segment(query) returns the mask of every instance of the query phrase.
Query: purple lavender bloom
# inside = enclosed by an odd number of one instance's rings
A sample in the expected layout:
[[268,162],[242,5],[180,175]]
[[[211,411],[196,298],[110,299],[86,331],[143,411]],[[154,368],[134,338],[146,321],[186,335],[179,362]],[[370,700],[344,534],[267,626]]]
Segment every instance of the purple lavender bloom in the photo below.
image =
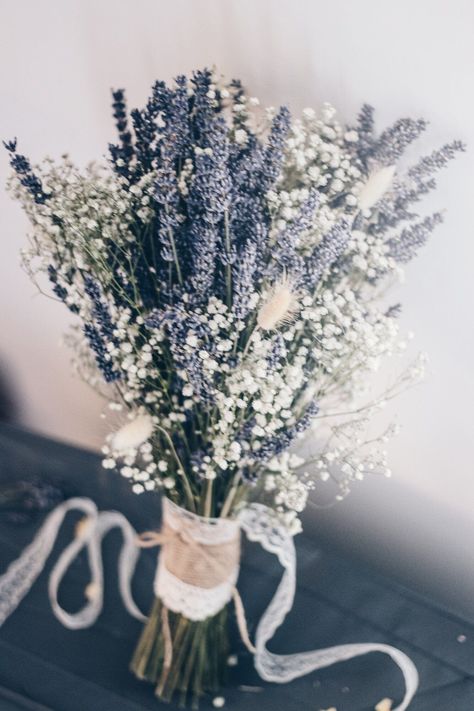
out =
[[105,340],[117,344],[118,342],[114,334],[114,325],[112,321],[108,307],[103,301],[100,287],[91,277],[87,276],[84,280],[85,293],[88,295],[92,303],[92,314],[94,318],[99,326],[100,333]]
[[301,255],[299,248],[300,246],[299,241],[303,233],[310,229],[313,224],[314,215],[320,203],[320,194],[317,190],[312,190],[300,209],[295,219],[290,222],[283,231],[279,232],[275,239],[275,245],[272,249],[272,260],[265,274],[266,277],[274,280],[278,277],[283,268],[295,279],[302,278],[305,266],[305,260]]
[[193,73],[191,81],[194,91],[192,111],[193,115],[193,131],[194,139],[197,145],[201,145],[211,120],[214,114],[214,110],[210,99],[208,95],[210,88],[212,75],[210,70],[209,69],[198,70]]
[[109,383],[116,381],[120,379],[120,374],[114,370],[110,357],[106,349],[104,339],[100,332],[94,325],[86,323],[83,328],[85,334],[89,342],[91,348],[95,354],[97,364],[103,375],[106,382]]
[[182,262],[182,224],[180,204],[176,174],[173,168],[172,163],[168,156],[164,156],[156,176],[154,196],[156,216],[155,225],[155,232],[160,246],[159,253],[161,262],[155,266],[162,282],[167,280],[176,281],[171,278],[172,272],[176,274],[178,281],[182,283],[182,272],[180,271]]
[[10,141],[3,141],[5,147],[10,154],[10,165],[16,173],[21,183],[30,193],[37,204],[44,204],[49,196],[43,189],[40,179],[34,173],[28,159],[24,155],[17,153],[17,139]]
[[193,246],[190,271],[192,288],[198,299],[208,297],[211,292],[218,260],[225,264],[230,257],[226,252],[225,240],[221,236],[225,231],[224,216],[229,208],[232,184],[228,166],[229,151],[226,125],[223,119],[218,118],[201,127],[202,141],[202,151],[195,158],[195,174],[188,202],[188,212],[191,223],[190,236]]
[[390,238],[386,244],[390,247],[389,255],[399,262],[405,263],[411,260],[417,253],[420,248],[425,245],[428,238],[437,225],[443,221],[442,213],[436,213],[427,217],[421,221],[406,227],[398,236]]
[[135,151],[137,162],[132,180],[135,181],[142,175],[148,172],[152,169],[154,162],[160,151],[160,147],[158,143],[158,138],[160,130],[157,120],[159,116],[166,116],[167,108],[170,102],[171,90],[161,81],[156,81],[153,87],[152,93],[144,109],[134,109],[131,113],[132,122],[135,138]]
[[371,160],[378,165],[384,165],[386,166],[395,164],[402,155],[407,147],[420,136],[427,126],[427,122],[423,119],[414,120],[409,118],[401,118],[394,125],[384,131],[374,145],[370,155]]
[[270,352],[267,357],[268,366],[270,370],[276,369],[279,365],[283,357],[286,352],[285,345],[283,337],[281,333],[277,333],[273,338],[273,343]]
[[409,169],[408,176],[417,183],[421,183],[435,172],[447,167],[448,163],[456,157],[459,152],[463,152],[467,149],[465,145],[462,141],[456,140],[446,144],[439,149],[434,151],[429,155],[421,158],[416,164]]
[[400,179],[395,183],[392,196],[381,201],[377,212],[376,219],[368,228],[371,234],[380,235],[398,226],[401,222],[416,220],[419,216],[413,209],[413,205],[420,201],[422,197],[437,187],[436,179],[432,175],[445,167],[460,152],[465,151],[465,145],[460,141],[454,141],[445,145],[441,148],[422,158],[412,167],[408,171],[405,179]]
[[351,228],[350,222],[347,218],[343,218],[334,225],[315,248],[305,264],[305,272],[301,283],[308,289],[312,291],[316,286],[324,272],[332,266],[343,253],[345,249],[350,236]]
[[188,95],[188,82],[186,76],[179,76],[175,78],[176,89],[170,94],[169,103],[166,113],[162,115],[165,126],[162,131],[168,154],[172,160],[182,161],[191,155],[193,141],[191,117],[191,113],[192,109]]
[[247,304],[243,292],[244,284],[248,284],[251,273],[255,284],[261,281],[268,254],[268,236],[271,222],[267,202],[267,194],[279,176],[281,168],[285,141],[289,125],[290,116],[287,108],[282,108],[273,121],[267,143],[264,147],[246,126],[248,140],[244,147],[232,144],[229,159],[229,166],[232,179],[232,190],[229,220],[229,228],[232,244],[235,250],[234,267],[238,282],[237,291],[237,307],[242,314],[246,314]]
[[364,104],[361,109],[357,118],[357,124],[355,128],[358,136],[358,141],[354,143],[350,142],[346,147],[355,152],[367,169],[367,161],[374,143],[374,130],[375,126],[374,117],[374,107],[368,104]]
[[403,118],[398,120],[390,127],[384,130],[378,138],[374,135],[374,109],[366,103],[362,108],[358,118],[358,123],[355,129],[357,131],[359,140],[353,145],[359,159],[367,171],[371,164],[389,166],[397,162],[406,149],[427,127],[427,122],[423,119],[414,120],[410,118]]
[[402,304],[401,306],[400,302],[389,307],[385,313],[386,318],[397,318],[401,315],[402,311]]
[[291,116],[287,107],[282,107],[273,120],[268,139],[263,154],[263,161],[260,179],[262,182],[262,190],[269,191],[276,181],[280,173],[283,160],[283,154],[286,140],[290,125]]
[[112,102],[113,114],[116,124],[119,140],[119,145],[109,144],[109,150],[114,167],[117,173],[128,178],[130,173],[130,163],[134,153],[132,141],[132,135],[128,127],[127,111],[126,107],[125,94],[124,89],[119,89],[112,92],[113,104]]
[[304,433],[310,426],[313,418],[318,414],[319,406],[316,402],[312,402],[303,414],[294,425],[264,440],[259,449],[253,452],[253,456],[260,462],[267,462],[273,457],[279,455],[290,447],[300,435]]
[[66,289],[58,283],[58,276],[56,268],[52,265],[48,265],[47,271],[49,279],[52,285],[53,292],[61,301],[65,302],[68,293]]
[[149,328],[160,328],[165,326],[168,335],[171,352],[176,370],[182,370],[186,372],[187,380],[180,380],[180,390],[184,382],[188,382],[192,385],[194,392],[204,404],[212,402],[213,385],[204,371],[202,362],[195,349],[192,350],[186,347],[186,339],[190,332],[199,337],[207,340],[211,337],[208,329],[191,313],[179,308],[175,307],[164,310],[156,310],[147,318],[145,325]]
[[266,199],[266,193],[262,191],[262,185],[259,178],[262,169],[263,151],[261,144],[251,135],[247,145],[244,149],[233,144],[231,148],[229,166],[232,177],[232,190],[230,214],[230,232],[239,260],[243,254],[246,246],[249,242],[255,243],[256,253],[256,267],[255,276],[259,278],[262,265],[262,255],[266,246],[270,221]]
[[[79,309],[77,305],[68,303],[67,300],[68,292],[66,288],[60,284],[57,269],[51,263],[47,268],[47,272],[49,280],[52,285],[52,291],[67,307],[72,313],[77,314],[79,313]],[[67,283],[71,285],[74,272],[75,271],[71,270],[66,275]]]
[[257,264],[257,247],[254,241],[249,241],[243,248],[239,257],[236,258],[232,266],[233,282],[233,310],[237,319],[244,319],[250,311],[250,300],[252,295],[255,291]]

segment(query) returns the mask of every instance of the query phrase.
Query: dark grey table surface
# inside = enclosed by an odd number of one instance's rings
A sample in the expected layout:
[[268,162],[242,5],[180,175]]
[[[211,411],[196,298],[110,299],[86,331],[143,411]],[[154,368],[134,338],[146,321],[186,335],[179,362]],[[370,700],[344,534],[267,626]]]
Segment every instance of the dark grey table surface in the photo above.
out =
[[[297,537],[298,563],[298,589],[294,608],[270,646],[274,652],[293,652],[351,642],[384,642],[400,648],[412,658],[420,672],[420,689],[410,708],[414,711],[474,711],[474,626],[372,571],[352,562],[303,534]],[[139,711],[145,709],[173,708],[158,703],[150,686],[133,678],[127,666],[142,625],[127,614],[118,596],[115,575],[121,534],[112,531],[104,541],[105,581],[104,610],[96,624],[87,630],[71,631],[61,626],[52,613],[47,598],[47,577],[53,563],[73,534],[75,515],[68,516],[45,569],[20,606],[0,630],[0,710],[73,711]],[[234,635],[240,663],[231,672],[228,687],[223,691],[229,711],[317,711],[334,706],[338,711],[371,711],[382,697],[400,700],[404,689],[400,672],[386,655],[372,654],[322,670],[285,685],[262,683],[255,671],[249,654],[245,653]],[[157,495],[132,496],[124,479],[101,468],[97,455],[67,446],[7,425],[0,425],[0,485],[16,479],[41,477],[57,483],[69,495],[91,496],[101,509],[115,509],[124,512],[138,531],[158,525],[160,505]],[[246,544],[239,586],[252,628],[271,597],[281,572],[276,562],[255,545]],[[45,516],[21,525],[0,514],[0,572],[31,540]],[[72,567],[59,593],[62,604],[72,610],[80,606],[88,576],[87,560],[81,558]],[[142,609],[149,607],[156,552],[144,551],[134,579],[134,594]],[[208,702],[202,702],[201,709],[213,708]],[[242,691],[241,686],[254,688]]]

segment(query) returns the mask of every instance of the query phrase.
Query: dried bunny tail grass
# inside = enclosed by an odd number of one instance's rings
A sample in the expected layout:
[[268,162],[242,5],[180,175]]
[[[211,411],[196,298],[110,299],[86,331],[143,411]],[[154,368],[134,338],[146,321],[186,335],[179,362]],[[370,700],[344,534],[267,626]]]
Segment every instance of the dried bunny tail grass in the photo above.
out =
[[153,421],[150,415],[144,414],[139,414],[129,421],[113,434],[111,441],[112,449],[117,452],[124,451],[130,449],[135,449],[151,437],[153,430]]
[[367,181],[361,190],[358,197],[358,203],[361,210],[367,210],[372,208],[385,194],[392,184],[396,169],[394,165],[390,165],[371,173]]
[[299,307],[298,296],[286,274],[279,281],[278,280],[264,297],[264,303],[260,308],[257,315],[257,326],[263,330],[272,330],[283,324],[288,323],[292,319]]

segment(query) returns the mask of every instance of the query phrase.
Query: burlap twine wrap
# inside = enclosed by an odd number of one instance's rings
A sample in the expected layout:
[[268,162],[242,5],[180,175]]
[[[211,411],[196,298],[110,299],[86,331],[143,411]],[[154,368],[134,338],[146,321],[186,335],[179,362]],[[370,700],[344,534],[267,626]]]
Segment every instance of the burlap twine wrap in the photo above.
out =
[[239,531],[233,540],[209,545],[197,541],[187,532],[185,527],[177,531],[165,522],[161,532],[158,536],[161,542],[160,558],[167,571],[173,575],[182,582],[203,589],[213,589],[231,578],[240,561],[240,536]]
[[168,609],[182,614],[192,620],[203,620],[218,613],[230,600],[234,600],[237,622],[242,640],[250,651],[256,651],[249,638],[243,605],[236,586],[239,569],[241,544],[240,527],[238,522],[225,519],[211,519],[188,513],[165,498],[163,502],[163,523],[160,532],[148,531],[139,536],[138,542],[141,547],[161,546],[154,586],[155,594],[165,603],[162,618],[165,643],[169,635]]

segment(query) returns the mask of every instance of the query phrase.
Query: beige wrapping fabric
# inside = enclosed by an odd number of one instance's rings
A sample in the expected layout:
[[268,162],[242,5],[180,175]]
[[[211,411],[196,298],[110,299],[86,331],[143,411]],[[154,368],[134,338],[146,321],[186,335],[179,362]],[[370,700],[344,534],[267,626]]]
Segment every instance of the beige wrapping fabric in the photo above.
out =
[[185,525],[181,530],[177,531],[165,523],[160,536],[162,548],[160,554],[166,569],[184,583],[205,589],[213,588],[228,580],[239,563],[240,559],[240,530],[232,541],[208,545],[197,541],[187,534]]
[[192,620],[204,619],[216,614],[235,596],[235,587],[239,571],[240,555],[241,531],[238,520],[204,517],[183,509],[164,497],[163,506],[162,527],[160,531],[148,531],[139,536],[139,545],[144,547],[161,546],[158,565],[155,577],[154,586],[155,593],[171,611],[182,614]]
[[[186,512],[165,499],[164,503],[162,529],[158,532],[148,531],[138,536],[138,544],[142,547],[162,546],[154,585],[155,593],[164,603],[162,621],[165,638],[169,638],[165,651],[166,658],[172,660],[172,647],[169,628],[168,608],[193,620],[204,619],[215,614],[233,598],[235,606],[237,622],[242,640],[252,654],[256,650],[249,637],[243,605],[235,585],[239,569],[241,544],[241,530],[238,521],[207,518]],[[194,605],[189,609],[190,597]]]

